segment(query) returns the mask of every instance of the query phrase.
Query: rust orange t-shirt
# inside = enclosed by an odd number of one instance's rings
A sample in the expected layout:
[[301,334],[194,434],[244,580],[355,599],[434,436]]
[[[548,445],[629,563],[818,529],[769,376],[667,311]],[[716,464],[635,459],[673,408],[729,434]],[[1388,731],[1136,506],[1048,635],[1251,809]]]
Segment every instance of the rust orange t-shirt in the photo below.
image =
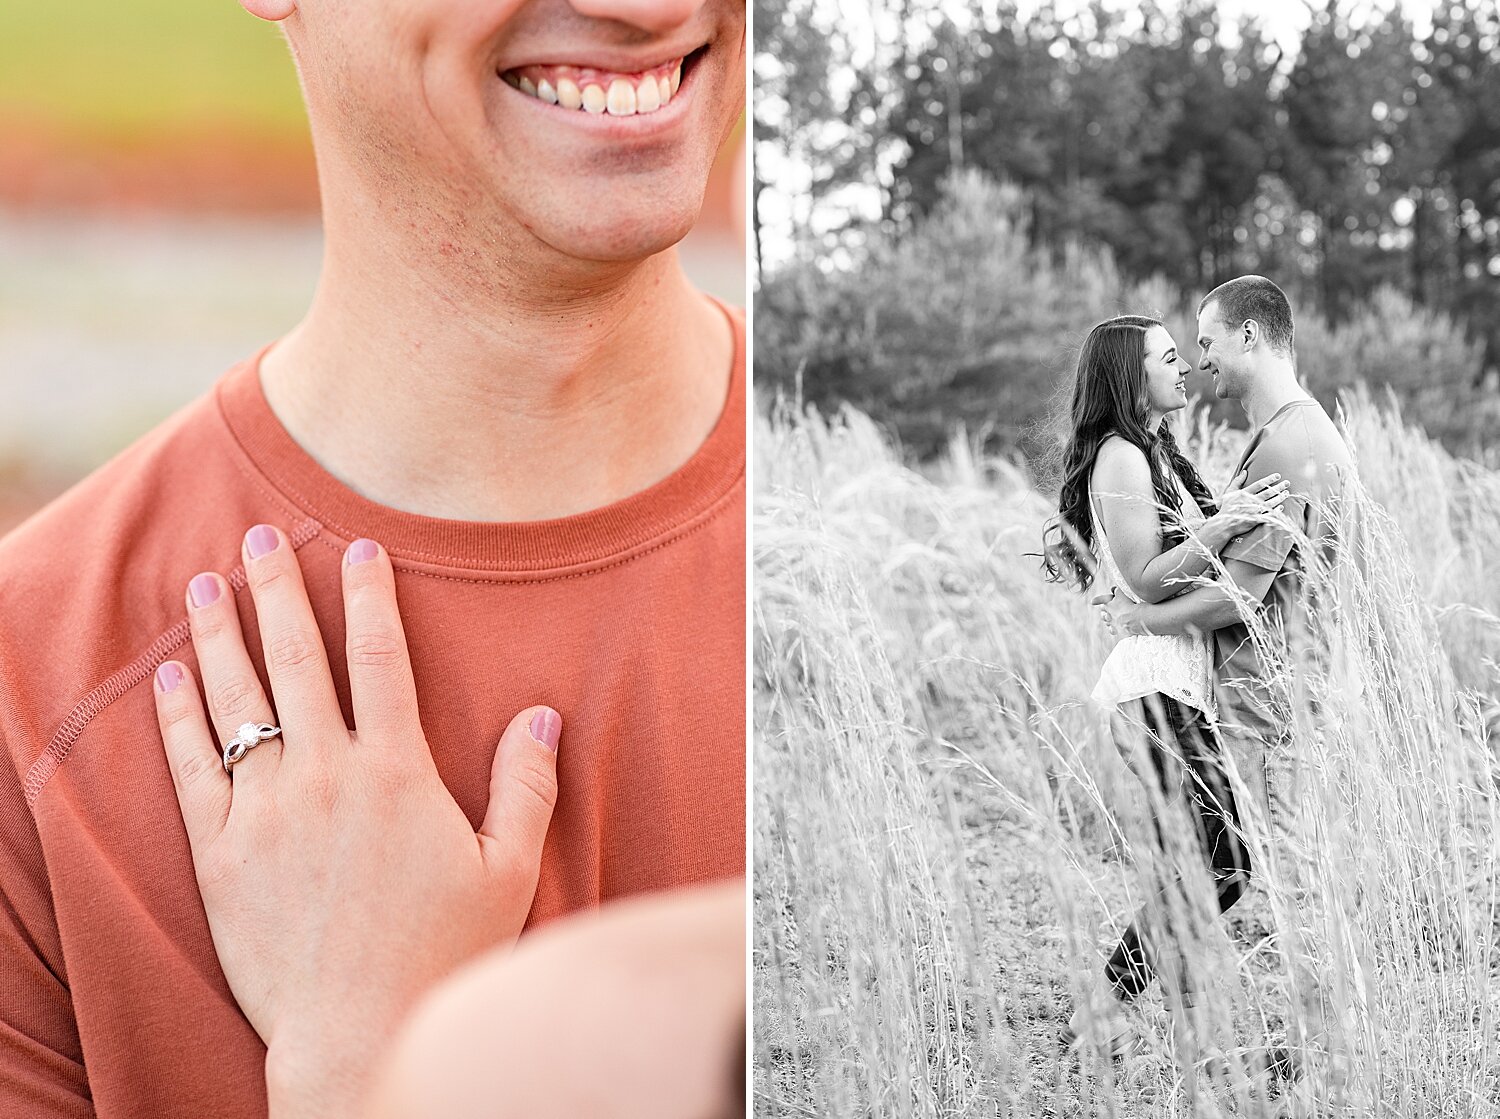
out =
[[557,807],[546,842],[531,926],[611,897],[744,874],[745,693],[744,319],[732,310],[736,359],[726,406],[713,432],[690,460],[658,485],[610,506],[554,521],[504,524],[443,520],[395,511],[362,498],[325,471],[289,437],[266,403],[253,360],[230,371],[215,387],[0,542],[0,1117],[240,1118],[265,1115],[264,1048],[232,999],[213,948],[155,718],[151,676],[165,658],[194,661],[184,606],[184,585],[197,571],[218,570],[235,588],[248,645],[265,680],[253,608],[238,568],[242,533],[260,521],[281,526],[295,544],[348,717],[339,563],[346,545],[360,536],[380,541],[392,557],[423,720],[441,777],[475,826],[483,818],[494,748],[513,713],[529,704],[548,703],[564,715]]

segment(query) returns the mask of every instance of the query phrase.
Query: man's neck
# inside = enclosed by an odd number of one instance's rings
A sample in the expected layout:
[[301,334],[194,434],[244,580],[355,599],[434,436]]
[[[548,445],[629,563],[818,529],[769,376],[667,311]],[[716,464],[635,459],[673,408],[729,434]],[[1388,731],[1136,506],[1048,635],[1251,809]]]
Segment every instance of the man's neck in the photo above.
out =
[[1289,364],[1277,363],[1255,379],[1240,398],[1241,405],[1251,429],[1257,430],[1269,422],[1282,407],[1295,400],[1312,399],[1296,380],[1295,372]]
[[294,439],[336,478],[373,501],[408,512],[461,520],[510,521],[549,519],[596,509],[645,489],[686,463],[711,432],[724,406],[733,356],[733,332],[723,313],[689,284],[672,250],[632,267],[617,266],[591,284],[444,283],[393,260],[347,262],[330,252],[313,306],[302,323],[264,357],[260,374],[269,405]]

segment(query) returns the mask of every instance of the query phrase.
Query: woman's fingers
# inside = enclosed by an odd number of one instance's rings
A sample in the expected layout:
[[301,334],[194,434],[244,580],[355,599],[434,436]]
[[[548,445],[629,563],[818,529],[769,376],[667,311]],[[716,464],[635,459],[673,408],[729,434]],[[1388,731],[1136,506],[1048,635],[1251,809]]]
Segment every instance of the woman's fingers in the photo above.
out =
[[1278,507],[1289,491],[1289,483],[1277,472],[1258,479],[1241,490],[1232,490],[1225,494],[1224,510],[1253,522],[1261,516]]
[[156,672],[154,690],[159,723],[169,767],[195,861],[211,842],[222,833],[229,811],[231,799],[230,779],[224,768],[209,727],[195,684],[187,667],[179,662],[167,661]]
[[1289,489],[1289,483],[1283,480],[1279,480],[1272,483],[1257,493],[1257,497],[1265,509],[1275,509],[1287,494]]
[[[234,598],[224,580],[215,573],[201,573],[189,581],[186,597],[192,639],[218,744],[227,743],[243,723],[275,722],[275,715],[246,649]],[[249,770],[270,771],[283,748],[280,741],[274,740],[255,746],[253,761],[248,755],[237,769],[242,778],[249,778]]]
[[346,648],[355,730],[361,741],[405,745],[422,739],[415,686],[404,631],[396,599],[393,571],[387,553],[371,539],[355,540],[346,551],[343,567],[343,585],[347,635]]
[[521,712],[510,723],[500,741],[492,767],[489,804],[478,834],[495,841],[494,854],[507,862],[512,870],[521,868],[531,875],[532,889],[539,869],[542,846],[557,797],[556,757],[562,726],[560,715],[549,707],[532,707]]
[[299,744],[299,749],[315,748],[342,733],[347,737],[321,636],[306,593],[299,562],[285,535],[270,525],[258,525],[247,531],[243,544],[246,576],[255,605],[269,682],[287,738]]

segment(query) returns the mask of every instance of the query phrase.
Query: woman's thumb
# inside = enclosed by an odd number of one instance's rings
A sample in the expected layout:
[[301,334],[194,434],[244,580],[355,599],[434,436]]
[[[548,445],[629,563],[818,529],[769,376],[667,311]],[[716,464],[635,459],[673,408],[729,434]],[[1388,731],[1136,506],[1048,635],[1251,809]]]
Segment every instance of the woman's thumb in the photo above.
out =
[[562,727],[561,715],[549,707],[539,706],[524,710],[514,717],[502,735],[492,765],[489,805],[478,833],[494,840],[505,857],[539,863],[543,843],[557,797],[556,755]]

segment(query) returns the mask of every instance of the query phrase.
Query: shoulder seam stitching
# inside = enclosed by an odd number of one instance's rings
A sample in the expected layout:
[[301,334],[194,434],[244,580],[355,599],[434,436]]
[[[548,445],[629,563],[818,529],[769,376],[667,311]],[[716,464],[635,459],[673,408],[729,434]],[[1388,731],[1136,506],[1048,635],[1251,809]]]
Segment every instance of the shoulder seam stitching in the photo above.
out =
[[[149,675],[190,637],[190,624],[185,617],[165,631],[141,654],[123,668],[110,675],[78,702],[56,731],[47,747],[29,768],[23,786],[26,806],[34,812],[36,801],[48,782],[66,758],[83,731],[94,718]],[[308,518],[297,525],[288,536],[295,551],[319,534],[322,526],[314,519]],[[240,591],[246,584],[243,565],[237,567],[226,577],[233,591]]]

